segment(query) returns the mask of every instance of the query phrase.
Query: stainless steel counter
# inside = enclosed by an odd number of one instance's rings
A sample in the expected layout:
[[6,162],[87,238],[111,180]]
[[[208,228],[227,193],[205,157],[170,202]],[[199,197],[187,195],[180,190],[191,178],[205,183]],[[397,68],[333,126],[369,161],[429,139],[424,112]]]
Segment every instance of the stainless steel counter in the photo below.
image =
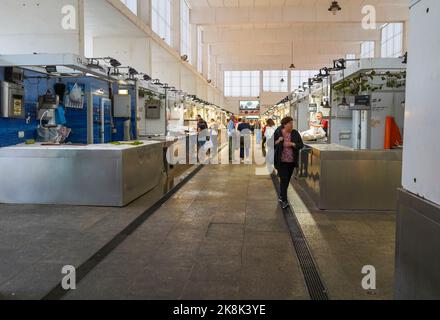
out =
[[162,143],[145,141],[143,145],[137,146],[102,144],[104,145],[70,146],[19,145],[0,149],[0,175],[5,183],[0,184],[0,202],[4,203],[25,204],[56,204],[79,205],[108,206],[124,206],[158,186],[164,175]]
[[309,145],[310,151],[308,157],[306,178],[301,180],[302,184],[313,199],[318,208],[325,210],[354,210],[393,211],[397,210],[397,190],[401,186],[402,164],[402,150],[354,150],[337,144],[326,144],[324,145]]

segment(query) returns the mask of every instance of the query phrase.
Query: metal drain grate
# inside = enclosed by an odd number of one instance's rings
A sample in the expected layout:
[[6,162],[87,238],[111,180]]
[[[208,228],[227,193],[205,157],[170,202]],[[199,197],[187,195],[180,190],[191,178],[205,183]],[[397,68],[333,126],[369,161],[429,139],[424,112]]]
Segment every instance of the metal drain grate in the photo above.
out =
[[[283,211],[284,216],[290,232],[294,246],[306,284],[311,300],[329,300],[326,289],[320,276],[316,265],[306,240],[303,232],[294,212],[291,208],[289,208]],[[272,175],[273,184],[278,194],[279,194],[279,187],[278,178],[274,175]]]

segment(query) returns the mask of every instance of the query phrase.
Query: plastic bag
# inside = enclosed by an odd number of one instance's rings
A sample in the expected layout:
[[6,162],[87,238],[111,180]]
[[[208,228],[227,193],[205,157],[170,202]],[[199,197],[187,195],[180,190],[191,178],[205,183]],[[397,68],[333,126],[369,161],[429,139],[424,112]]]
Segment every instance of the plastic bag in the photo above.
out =
[[69,98],[71,102],[75,104],[79,104],[81,102],[82,98],[82,91],[80,87],[79,87],[77,83],[75,83],[71,90],[70,95],[69,93]]

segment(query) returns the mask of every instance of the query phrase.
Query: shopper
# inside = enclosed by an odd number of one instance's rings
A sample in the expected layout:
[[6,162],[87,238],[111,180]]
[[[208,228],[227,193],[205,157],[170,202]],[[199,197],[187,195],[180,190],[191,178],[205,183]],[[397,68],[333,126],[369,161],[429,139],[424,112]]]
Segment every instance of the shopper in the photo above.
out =
[[280,179],[280,196],[279,200],[283,209],[285,209],[289,207],[287,196],[287,191],[295,168],[298,168],[299,152],[304,146],[301,136],[298,131],[293,128],[294,126],[293,118],[287,117],[281,120],[281,125],[275,132],[273,136],[275,141],[274,156],[274,163]]
[[199,115],[197,117],[197,123],[198,143],[198,148],[201,149],[199,148],[203,147],[207,140],[207,132],[208,126],[205,120]]
[[255,129],[255,124],[254,120],[252,120],[249,122],[250,128],[252,135],[254,135]]
[[251,128],[246,118],[243,118],[237,128],[240,133],[240,157],[242,161],[249,158],[250,152],[250,142]]
[[264,154],[266,157],[266,164],[269,173],[273,173],[274,163],[274,139],[275,127],[275,123],[272,119],[268,119],[266,125],[264,135],[265,145],[263,150]]
[[216,157],[217,156],[218,148],[218,140],[219,128],[219,124],[213,119],[211,119],[209,124],[209,128],[210,140],[212,143],[212,153],[213,157]]

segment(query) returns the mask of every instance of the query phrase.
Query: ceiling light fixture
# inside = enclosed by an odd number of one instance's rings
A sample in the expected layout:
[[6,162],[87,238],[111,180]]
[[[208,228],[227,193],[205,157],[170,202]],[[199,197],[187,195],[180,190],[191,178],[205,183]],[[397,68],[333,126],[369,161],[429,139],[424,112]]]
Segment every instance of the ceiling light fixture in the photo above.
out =
[[132,75],[137,75],[139,74],[137,70],[131,67],[127,68],[129,69],[129,75],[134,76]]
[[292,63],[289,68],[291,69],[295,69],[294,60],[294,41],[292,41]]
[[328,11],[332,12],[333,15],[336,15],[339,11],[343,10],[342,9],[338,3],[338,1],[332,1],[332,3],[329,8]]
[[121,63],[117,60],[113,58],[112,59],[111,57],[109,62],[111,66],[115,68],[121,66]]

